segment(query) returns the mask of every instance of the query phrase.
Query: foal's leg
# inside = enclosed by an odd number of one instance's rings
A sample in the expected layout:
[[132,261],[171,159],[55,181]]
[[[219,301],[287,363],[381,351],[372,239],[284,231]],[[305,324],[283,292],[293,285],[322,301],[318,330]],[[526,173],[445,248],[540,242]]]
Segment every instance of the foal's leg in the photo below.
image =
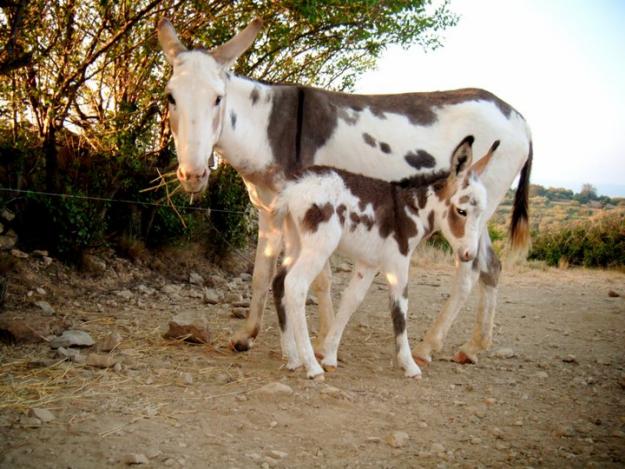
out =
[[326,371],[332,371],[336,369],[338,348],[344,330],[352,314],[356,310],[363,300],[376,273],[376,270],[361,264],[356,264],[352,277],[348,286],[343,293],[337,315],[330,328],[324,344],[322,365]]
[[327,261],[323,269],[313,282],[311,286],[318,300],[319,324],[319,331],[317,339],[314,344],[315,354],[319,357],[323,356],[323,349],[326,337],[334,320],[334,314],[331,296],[331,288],[332,274],[329,261]]
[[405,265],[396,266],[400,268],[388,269],[386,274],[390,292],[390,298],[391,314],[395,336],[397,361],[400,366],[404,371],[405,376],[417,379],[421,377],[421,371],[414,359],[411,353],[406,327],[408,303],[407,288],[409,261],[407,257]]
[[252,296],[249,313],[245,324],[233,336],[230,343],[232,348],[237,351],[248,351],[261,328],[268,290],[274,276],[276,265],[276,261],[282,246],[282,238],[281,227],[268,211],[259,210],[259,226],[258,239],[252,283]]
[[418,363],[422,365],[426,365],[431,362],[431,355],[432,351],[440,351],[443,345],[443,341],[447,334],[460,309],[466,301],[478,277],[478,272],[473,267],[471,262],[461,262],[456,259],[456,272],[450,298],[447,300],[442,309],[420,343],[415,347],[414,356]]
[[477,354],[489,348],[492,342],[492,333],[494,322],[497,292],[500,273],[501,271],[501,263],[490,245],[490,239],[486,237],[484,240],[484,249],[480,244],[479,260],[478,262],[479,272],[480,297],[477,312],[476,321],[471,339],[461,347],[459,351],[454,355],[454,360],[459,363],[477,363]]

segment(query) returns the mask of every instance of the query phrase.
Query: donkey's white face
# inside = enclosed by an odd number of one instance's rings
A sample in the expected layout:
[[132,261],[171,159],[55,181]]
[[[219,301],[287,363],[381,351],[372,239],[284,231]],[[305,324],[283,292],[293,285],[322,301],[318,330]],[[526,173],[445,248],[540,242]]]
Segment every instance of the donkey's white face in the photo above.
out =
[[173,63],[174,70],[166,88],[172,134],[174,138],[178,162],[177,176],[184,190],[190,193],[204,192],[208,184],[209,166],[208,162],[214,146],[221,133],[224,111],[225,73],[220,65],[209,54],[199,51],[191,51],[178,54]]
[[443,214],[440,226],[442,232],[459,259],[463,262],[471,261],[477,256],[480,236],[484,222],[483,218],[487,203],[487,191],[479,177],[488,164],[494,152],[499,145],[499,141],[494,142],[486,156],[471,167],[473,137],[467,137],[456,149],[452,157],[451,173],[444,191],[446,208]]
[[254,20],[244,29],[226,43],[209,51],[198,50],[188,51],[178,38],[174,29],[168,20],[163,19],[158,26],[158,38],[167,60],[173,67],[173,73],[167,85],[166,90],[170,114],[170,124],[175,143],[178,161],[177,176],[184,190],[189,193],[198,193],[204,191],[208,184],[210,155],[221,134],[226,102],[226,71],[252,43],[262,26],[262,21],[258,19]]

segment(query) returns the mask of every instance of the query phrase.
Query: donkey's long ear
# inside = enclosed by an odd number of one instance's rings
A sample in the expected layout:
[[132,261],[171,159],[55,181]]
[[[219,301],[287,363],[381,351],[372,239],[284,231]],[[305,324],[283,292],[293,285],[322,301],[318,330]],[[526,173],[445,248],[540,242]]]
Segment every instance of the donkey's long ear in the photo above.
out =
[[164,18],[159,21],[157,28],[159,42],[163,50],[168,63],[173,64],[174,59],[178,54],[187,50],[185,46],[179,40],[175,30],[169,20]]
[[459,145],[455,149],[452,155],[451,159],[450,178],[463,178],[470,168],[472,160],[472,145],[474,141],[474,137],[470,135],[463,139]]
[[475,171],[480,176],[488,165],[494,153],[498,147],[501,141],[496,140],[492,145],[487,154],[473,165],[471,168],[471,171]]
[[248,24],[248,26],[237,34],[227,42],[211,50],[211,53],[217,62],[228,68],[251,46],[263,25],[262,19],[257,18]]

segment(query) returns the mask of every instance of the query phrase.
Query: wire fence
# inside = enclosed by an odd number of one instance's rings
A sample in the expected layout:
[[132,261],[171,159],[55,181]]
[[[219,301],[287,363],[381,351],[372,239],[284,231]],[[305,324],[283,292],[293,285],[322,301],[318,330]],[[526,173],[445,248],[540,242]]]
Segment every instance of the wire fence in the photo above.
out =
[[[212,212],[243,214],[247,212],[236,210],[230,210],[188,206],[177,206],[173,204],[164,204],[155,202],[110,198],[95,196],[88,196],[27,190],[12,188],[8,188],[0,187],[0,192],[14,193],[28,195],[34,195],[47,197],[70,198],[105,202],[118,203],[132,205],[139,205],[180,209],[185,210],[191,210],[204,212],[208,215]],[[233,253],[238,257],[249,263],[253,263],[253,260],[239,251],[209,220],[209,227],[215,233],[231,248]]]
[[[108,198],[104,197],[56,193],[18,189],[14,188],[4,188],[0,187],[0,192],[11,192],[28,195],[33,195],[64,198],[70,198],[96,201],[149,206],[172,208],[172,205],[154,202],[133,200]],[[211,212],[232,213],[244,214],[244,211],[229,210],[190,206],[181,206],[173,205],[177,209]]]

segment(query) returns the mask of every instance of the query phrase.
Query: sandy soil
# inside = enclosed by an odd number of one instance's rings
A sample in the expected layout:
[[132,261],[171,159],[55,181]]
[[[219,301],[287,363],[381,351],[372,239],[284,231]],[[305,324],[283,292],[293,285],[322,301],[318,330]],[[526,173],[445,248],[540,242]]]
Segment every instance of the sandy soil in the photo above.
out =
[[[119,365],[104,369],[58,360],[48,344],[0,345],[0,467],[67,468],[123,467],[133,457],[143,458],[146,467],[499,467],[503,466],[624,467],[625,458],[625,274],[616,272],[519,268],[503,274],[493,350],[484,354],[478,365],[460,366],[448,360],[472,330],[474,297],[453,326],[444,351],[437,356],[420,381],[407,380],[392,364],[393,342],[385,289],[378,278],[345,333],[339,369],[322,383],[306,380],[303,371],[291,373],[282,368],[274,307],[268,307],[265,324],[253,351],[237,355],[226,348],[229,336],[242,322],[232,317],[230,305],[205,305],[184,268],[172,278],[122,260],[109,261],[104,275],[76,273],[55,263],[45,270],[32,258],[18,265],[20,284],[10,286],[7,314],[35,315],[36,287],[44,287],[46,300],[76,328],[89,332],[98,342],[113,330],[122,334],[123,342],[111,355]],[[424,332],[446,297],[454,268],[448,264],[414,266],[409,292],[410,306],[409,333],[414,344]],[[161,338],[171,316],[184,310],[206,313],[213,337],[212,345],[190,345]],[[28,416],[30,408],[50,409],[55,419],[45,423]],[[249,296],[249,278],[228,283]],[[348,273],[336,274],[335,297],[348,280]],[[196,267],[209,283],[218,278],[208,268]],[[179,293],[163,293],[163,284],[181,284]],[[269,391],[262,387],[277,381],[291,388]],[[124,299],[118,292],[125,289],[132,293]],[[316,325],[315,306],[308,307]],[[622,296],[609,297],[610,290]]]

